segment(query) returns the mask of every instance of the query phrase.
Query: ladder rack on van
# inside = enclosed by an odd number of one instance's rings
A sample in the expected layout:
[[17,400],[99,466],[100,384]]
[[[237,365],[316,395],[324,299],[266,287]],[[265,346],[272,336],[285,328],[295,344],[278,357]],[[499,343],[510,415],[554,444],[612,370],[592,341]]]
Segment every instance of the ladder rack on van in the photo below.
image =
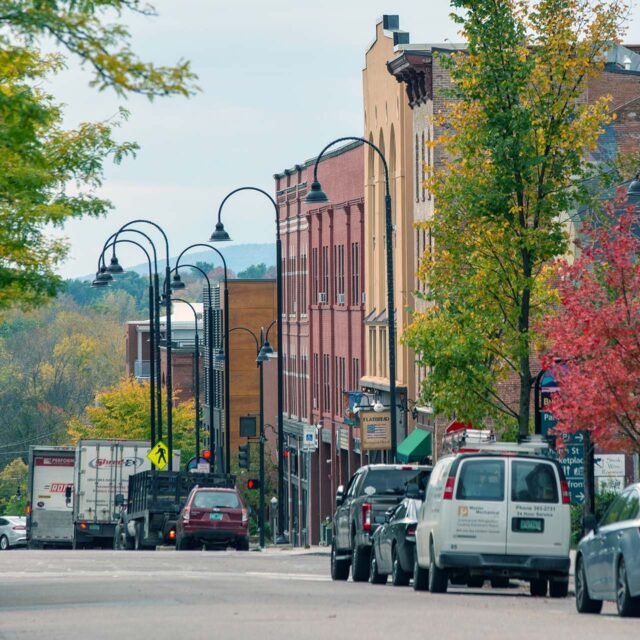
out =
[[545,455],[549,448],[549,442],[540,436],[530,436],[525,440],[518,442],[503,442],[497,440],[494,431],[487,429],[474,429],[468,428],[446,433],[443,437],[443,453],[448,454],[485,452],[507,453],[535,455]]

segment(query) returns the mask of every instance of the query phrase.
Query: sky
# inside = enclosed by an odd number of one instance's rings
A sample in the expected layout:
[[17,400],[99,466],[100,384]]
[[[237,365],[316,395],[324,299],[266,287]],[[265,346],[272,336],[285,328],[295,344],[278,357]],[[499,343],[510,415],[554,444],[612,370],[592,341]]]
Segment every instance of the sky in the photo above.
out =
[[[142,58],[169,65],[180,59],[190,59],[202,92],[189,99],[176,97],[149,101],[137,95],[125,100],[108,91],[98,92],[88,86],[91,74],[72,61],[50,84],[51,91],[65,106],[65,125],[72,128],[82,121],[110,119],[122,105],[130,111],[130,118],[116,133],[119,140],[135,140],[141,147],[136,159],[125,160],[120,166],[107,165],[105,182],[99,193],[113,202],[115,208],[106,218],[71,221],[61,233],[70,241],[70,256],[59,271],[66,278],[94,273],[100,249],[108,236],[131,219],[146,218],[158,223],[168,234],[172,256],[193,243],[207,241],[214,227],[219,203],[230,190],[249,184],[273,193],[273,174],[313,157],[335,137],[363,134],[362,75],[365,51],[374,38],[377,19],[386,12],[400,15],[400,28],[410,32],[411,43],[458,41],[457,28],[449,18],[449,0],[397,0],[393,3],[368,0],[156,0],[157,18],[126,17],[133,36],[133,48]],[[240,193],[226,203],[222,221],[236,243],[274,242],[275,222],[272,205],[260,194]],[[635,6],[625,42],[640,43],[640,14]],[[143,262],[140,250],[123,247],[118,253],[124,266]]]

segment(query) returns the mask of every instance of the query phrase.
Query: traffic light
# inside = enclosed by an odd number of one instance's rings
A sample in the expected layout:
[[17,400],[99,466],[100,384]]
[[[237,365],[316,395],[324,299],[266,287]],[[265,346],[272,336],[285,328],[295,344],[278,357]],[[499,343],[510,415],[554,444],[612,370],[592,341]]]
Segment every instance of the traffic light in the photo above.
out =
[[211,456],[211,452],[208,450],[204,450],[202,454],[202,456],[205,460],[210,461]]
[[261,485],[260,480],[256,479],[248,479],[247,482],[247,489],[251,490],[258,489],[259,489]]
[[238,446],[239,451],[238,456],[238,460],[239,468],[244,469],[249,469],[250,463],[250,447],[249,443]]

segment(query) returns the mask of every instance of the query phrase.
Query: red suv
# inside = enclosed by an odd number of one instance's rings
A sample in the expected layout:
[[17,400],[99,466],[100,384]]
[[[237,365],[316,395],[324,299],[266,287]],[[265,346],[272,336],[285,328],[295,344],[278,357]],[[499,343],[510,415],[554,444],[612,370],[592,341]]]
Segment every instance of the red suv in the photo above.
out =
[[178,517],[176,532],[176,550],[186,550],[203,546],[225,548],[233,545],[238,550],[247,551],[249,547],[248,528],[248,511],[244,506],[237,490],[221,488],[203,488],[195,487],[191,492],[185,504]]

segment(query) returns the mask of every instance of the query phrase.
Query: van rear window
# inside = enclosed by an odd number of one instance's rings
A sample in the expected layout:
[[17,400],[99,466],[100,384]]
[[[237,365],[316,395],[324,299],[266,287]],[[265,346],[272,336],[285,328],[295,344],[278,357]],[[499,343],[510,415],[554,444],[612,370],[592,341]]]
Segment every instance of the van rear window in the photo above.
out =
[[553,503],[558,503],[558,484],[553,466],[544,462],[512,460],[512,475],[511,500],[520,502]]
[[456,495],[456,499],[465,500],[494,501],[504,501],[504,487],[505,463],[501,460],[467,460],[461,466]]

